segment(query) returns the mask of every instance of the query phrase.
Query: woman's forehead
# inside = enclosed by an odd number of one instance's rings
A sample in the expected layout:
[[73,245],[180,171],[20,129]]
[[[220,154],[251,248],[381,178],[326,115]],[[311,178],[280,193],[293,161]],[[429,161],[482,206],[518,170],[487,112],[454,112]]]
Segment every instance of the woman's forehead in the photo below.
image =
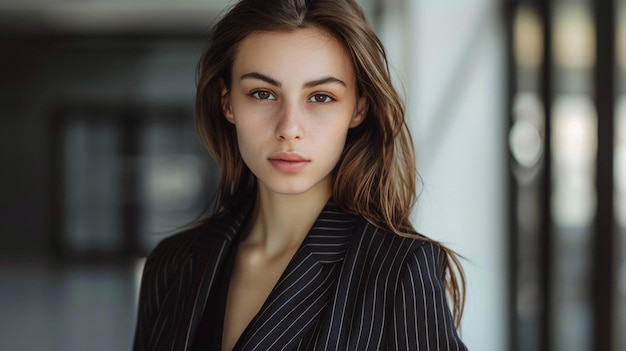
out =
[[233,74],[237,76],[251,72],[259,72],[280,80],[299,80],[318,79],[322,76],[339,76],[344,79],[350,81],[354,80],[354,72],[351,59],[343,45],[326,31],[315,27],[311,28],[304,28],[291,31],[265,32],[256,32],[247,36],[239,45],[234,61]]

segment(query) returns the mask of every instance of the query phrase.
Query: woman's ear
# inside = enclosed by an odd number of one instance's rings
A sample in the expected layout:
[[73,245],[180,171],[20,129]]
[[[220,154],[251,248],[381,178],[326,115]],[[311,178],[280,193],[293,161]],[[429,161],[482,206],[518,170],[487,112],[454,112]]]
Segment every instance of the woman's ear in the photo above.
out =
[[220,81],[221,91],[221,105],[223,113],[225,117],[230,123],[234,124],[234,118],[230,101],[230,93],[228,89],[225,85],[223,81],[223,80]]
[[356,127],[361,124],[363,120],[364,120],[367,113],[368,107],[368,102],[365,96],[361,96],[358,101],[357,104],[355,112],[350,123],[349,127],[352,128]]

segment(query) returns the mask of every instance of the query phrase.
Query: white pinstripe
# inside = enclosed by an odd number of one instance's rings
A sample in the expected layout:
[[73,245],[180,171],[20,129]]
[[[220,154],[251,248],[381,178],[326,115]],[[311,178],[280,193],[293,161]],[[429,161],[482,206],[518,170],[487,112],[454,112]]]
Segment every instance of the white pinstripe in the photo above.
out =
[[[411,284],[410,286],[412,291],[411,297],[413,302],[417,302],[417,295],[415,289],[416,284],[414,276],[412,270],[409,269],[408,273],[410,278]],[[420,327],[419,326],[417,311],[416,310],[413,314],[414,322],[416,327]],[[419,338],[419,333],[416,329],[415,333],[416,341],[416,345],[420,345]],[[407,339],[408,341],[408,336],[409,334],[407,332]]]
[[[450,342],[448,334],[448,331],[447,320],[444,315],[443,328],[444,326],[444,334],[446,337],[446,349],[450,349]],[[437,269],[437,264],[436,259],[439,259],[439,253],[435,259],[434,249],[435,248],[431,247],[432,257],[432,262],[433,270]],[[433,289],[438,286],[438,290],[443,290],[442,287],[441,283],[439,280],[435,280],[431,283],[433,283]],[[445,305],[445,292],[444,294],[440,294],[440,306],[443,308]]]
[[[300,277],[286,288],[283,292],[271,300],[271,301],[267,306],[263,306],[260,311],[260,314],[253,318],[254,323],[250,325],[256,330],[253,334],[248,337],[248,342],[241,348],[245,348],[253,337],[255,337],[260,331],[264,331],[264,328],[268,321],[277,314],[281,313],[283,308],[285,304],[278,306],[274,309],[270,309],[278,299],[289,292],[294,294],[285,302],[289,302],[297,296],[297,292],[290,291],[290,288],[297,284],[299,282],[307,275],[303,273]],[[308,253],[310,254],[301,262],[299,266],[308,261],[306,260],[311,257],[312,253]],[[266,312],[274,310],[272,314],[266,318],[264,316]],[[258,326],[255,324],[262,319],[265,318],[265,322]],[[318,267],[312,266],[304,273],[307,273],[314,268],[320,268]],[[321,272],[320,269],[314,277],[318,277]]]
[[[385,288],[383,291],[383,297],[381,301],[383,302],[383,312],[382,319],[386,320],[384,304],[387,300],[386,291],[388,284],[389,275],[390,271],[387,271],[387,276],[385,280]],[[380,280],[379,279],[383,265],[380,265],[376,274],[374,286],[374,297],[378,296],[379,291],[378,286]],[[392,247],[393,246],[389,245],[382,261],[385,262],[389,256]],[[376,303],[379,299],[374,298],[373,302],[372,311],[376,311]],[[372,333],[368,333],[368,337],[366,345],[369,345],[372,337]],[[372,319],[370,325],[370,330],[373,330],[374,326],[374,319]],[[379,348],[381,340],[380,338],[383,333],[380,333],[378,342],[376,347]],[[394,256],[390,266],[393,266],[393,261],[394,263],[396,257]],[[377,251],[377,257],[379,252],[381,251]]]
[[[364,321],[364,317],[366,316],[365,309],[365,304],[363,303],[362,307],[362,311],[360,315],[361,317],[359,325],[359,332],[357,336],[356,342],[357,348],[360,344],[360,342],[363,331]],[[381,248],[380,245],[376,250],[374,257],[373,257],[372,261],[376,262],[376,258],[377,258]],[[369,286],[369,284],[371,276],[371,271],[369,271],[369,273],[365,282],[365,287]],[[375,311],[375,301],[374,304],[373,308],[369,309],[371,311]],[[375,284],[375,286],[373,290],[374,290],[374,297],[376,293]],[[378,230],[376,230],[374,234],[376,234]],[[376,301],[376,299],[373,300]],[[372,237],[374,236],[373,234]]]
[[[349,274],[348,283],[351,283],[354,273],[356,264],[356,260],[354,260],[352,265],[350,268]],[[341,313],[341,320],[345,320],[345,307],[347,303],[348,296],[347,293],[343,302],[343,309]],[[331,326],[334,325],[336,302],[333,306],[333,311],[330,323]],[[330,332],[327,337],[325,345],[324,350],[328,350],[328,345],[331,334]],[[365,237],[364,235],[360,235],[360,241],[357,247],[361,247],[362,244]],[[343,326],[343,322],[339,327],[337,334],[341,335],[342,330]],[[336,339],[337,343],[334,349],[338,349],[339,338]],[[335,301],[337,301],[339,292],[338,290],[335,295]],[[368,223],[363,230],[364,233],[370,225]],[[339,278],[340,282],[342,279],[343,271]],[[350,286],[353,284],[349,284]]]

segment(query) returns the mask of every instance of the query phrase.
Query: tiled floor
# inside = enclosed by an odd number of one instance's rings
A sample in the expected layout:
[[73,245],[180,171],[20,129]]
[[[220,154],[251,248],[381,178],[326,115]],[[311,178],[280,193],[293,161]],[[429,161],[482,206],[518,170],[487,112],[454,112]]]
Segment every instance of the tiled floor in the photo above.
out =
[[15,351],[28,350],[49,351],[93,351],[130,350],[134,331],[138,280],[143,262],[108,265],[84,265],[54,264],[42,261],[27,261],[23,262],[0,263],[0,350]]

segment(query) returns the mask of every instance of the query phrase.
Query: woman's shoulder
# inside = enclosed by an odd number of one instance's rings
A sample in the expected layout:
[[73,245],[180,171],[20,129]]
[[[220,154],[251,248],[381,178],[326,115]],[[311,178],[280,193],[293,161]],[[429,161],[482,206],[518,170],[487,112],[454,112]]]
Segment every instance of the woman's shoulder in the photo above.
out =
[[160,241],[147,257],[146,266],[169,266],[167,267],[177,266],[189,256],[193,247],[199,238],[206,230],[208,223],[204,222],[202,223],[197,223],[191,226],[186,227]]
[[361,221],[361,225],[356,228],[353,240],[355,239],[360,252],[369,256],[381,256],[400,264],[401,266],[415,262],[432,262],[439,266],[444,259],[445,253],[442,249],[440,243],[418,232],[413,232],[401,234],[395,233],[390,229],[377,227],[366,221]]
[[423,247],[437,247],[441,244],[427,236],[416,231],[413,231],[405,233],[395,233],[392,229],[378,227],[362,218],[359,224],[355,230],[357,237],[367,238],[369,237],[373,241],[372,246],[389,249],[393,249],[397,252],[405,252],[416,251]]
[[154,248],[148,257],[147,263],[156,264],[166,264],[167,266],[178,265],[196,252],[204,250],[208,246],[214,245],[215,242],[222,243],[226,241],[232,241],[245,217],[243,213],[238,212],[229,216],[211,216],[197,221],[185,227],[179,231],[164,239]]

